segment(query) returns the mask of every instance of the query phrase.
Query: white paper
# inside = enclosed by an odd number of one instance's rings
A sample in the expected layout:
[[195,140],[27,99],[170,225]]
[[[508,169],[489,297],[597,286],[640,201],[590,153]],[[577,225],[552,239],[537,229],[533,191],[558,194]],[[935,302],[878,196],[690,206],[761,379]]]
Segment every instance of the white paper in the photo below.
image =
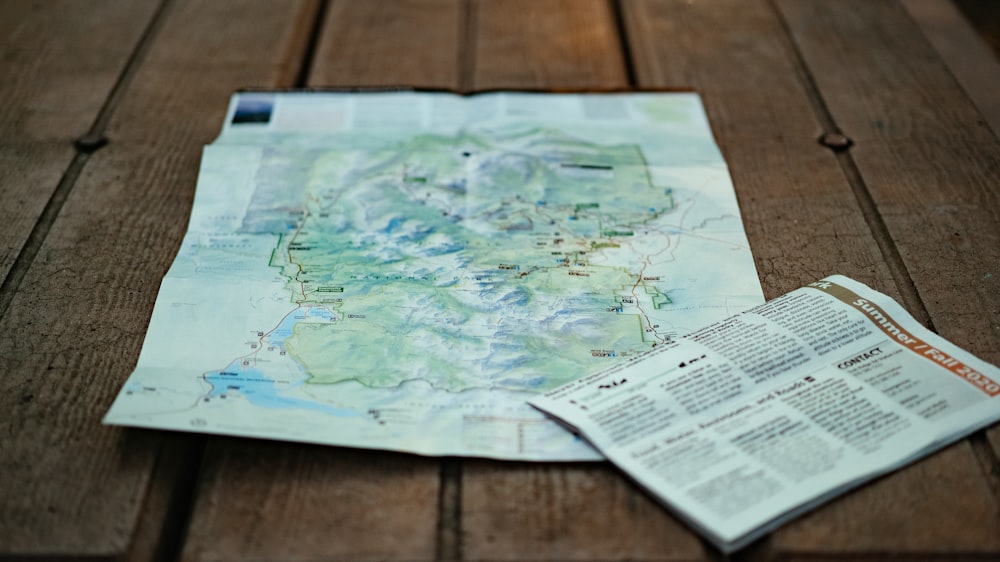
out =
[[725,552],[735,550],[795,516],[860,483],[904,465],[1000,419],[1000,371],[923,328],[893,300],[845,277],[832,276],[633,358],[603,372],[585,377],[529,401],[582,434],[614,463]]

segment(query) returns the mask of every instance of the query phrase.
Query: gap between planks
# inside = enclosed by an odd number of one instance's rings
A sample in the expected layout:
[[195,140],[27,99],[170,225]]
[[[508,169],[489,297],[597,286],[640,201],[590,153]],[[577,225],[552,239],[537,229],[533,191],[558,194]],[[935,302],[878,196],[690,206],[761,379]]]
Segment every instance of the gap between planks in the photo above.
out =
[[303,88],[307,86],[309,77],[315,57],[318,43],[319,43],[330,2],[330,0],[318,0],[318,5],[313,15],[313,19],[307,37],[304,53],[293,83],[293,88]]
[[133,533],[127,559],[148,562],[173,562],[179,560],[186,540],[197,497],[201,474],[201,465],[205,456],[208,436],[192,437],[184,434],[174,433],[166,437],[158,452],[149,484],[146,488],[138,523]]
[[628,36],[622,4],[624,0],[609,0],[610,4],[610,9],[618,36],[619,48],[622,58],[622,65],[625,72],[628,89],[633,89],[638,85],[631,47]]
[[456,458],[441,458],[440,463],[440,487],[439,494],[436,559],[442,562],[457,562],[463,560],[462,541],[462,477],[463,459]]
[[174,0],[162,0],[140,37],[134,49],[88,131],[78,138],[75,144],[76,154],[57,185],[11,266],[8,274],[0,286],[0,318],[5,314],[33,263],[92,153],[106,145],[104,133],[129,84],[146,56]]
[[[841,149],[833,149],[838,163],[857,201],[859,207],[888,268],[906,308],[924,325],[936,332],[929,313],[910,276],[901,256],[877,207],[863,176],[850,153],[850,145]],[[794,70],[825,134],[843,134],[849,139],[851,134],[843,132],[837,124],[822,95],[799,47],[796,43],[787,20],[773,0],[767,2],[784,32],[780,38],[785,42]]]
[[473,87],[476,65],[476,45],[477,37],[475,31],[477,27],[478,15],[478,2],[474,0],[466,0],[459,4],[457,55],[458,81],[458,88],[461,93],[468,93]]

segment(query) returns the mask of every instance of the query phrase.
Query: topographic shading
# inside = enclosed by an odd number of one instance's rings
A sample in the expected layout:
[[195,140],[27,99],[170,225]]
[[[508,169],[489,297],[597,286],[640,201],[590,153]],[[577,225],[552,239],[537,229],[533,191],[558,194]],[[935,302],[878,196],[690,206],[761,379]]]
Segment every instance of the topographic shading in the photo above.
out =
[[[527,397],[600,370],[712,321],[763,301],[725,165],[714,146],[696,96],[690,94],[582,95],[488,95],[463,98],[442,94],[328,94],[325,105],[308,94],[271,94],[274,113],[247,124],[236,119],[205,153],[188,236],[163,284],[139,364],[107,417],[106,422],[443,454],[563,460],[599,458],[591,449],[523,404]],[[389,114],[382,122],[360,109],[373,96],[386,107],[422,114],[420,122],[401,126]],[[454,108],[496,101],[492,119],[455,119]],[[629,119],[586,118],[600,101]],[[328,129],[297,119],[304,106],[329,121]],[[447,102],[453,114],[434,105]]]

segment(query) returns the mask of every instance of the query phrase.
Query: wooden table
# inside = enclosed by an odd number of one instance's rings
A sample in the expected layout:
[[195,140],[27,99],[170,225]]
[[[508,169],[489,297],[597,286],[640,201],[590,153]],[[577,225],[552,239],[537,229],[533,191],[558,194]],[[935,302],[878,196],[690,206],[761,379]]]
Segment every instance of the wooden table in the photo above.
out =
[[[770,298],[831,273],[843,272],[895,297],[931,328],[996,365],[1000,357],[1000,142],[963,87],[916,24],[907,6],[887,0],[536,0],[264,1],[125,0],[32,2],[9,0],[0,7],[0,336],[0,553],[10,559],[261,560],[701,560],[721,557],[606,463],[536,464],[419,456],[101,426],[99,420],[136,361],[159,285],[181,242],[192,202],[201,148],[218,134],[231,91],[243,87],[410,85],[466,91],[501,88],[573,89],[694,88],[702,95],[716,136],[729,164],[765,294]],[[994,427],[824,506],[735,555],[734,559],[1000,559],[1000,428]]]

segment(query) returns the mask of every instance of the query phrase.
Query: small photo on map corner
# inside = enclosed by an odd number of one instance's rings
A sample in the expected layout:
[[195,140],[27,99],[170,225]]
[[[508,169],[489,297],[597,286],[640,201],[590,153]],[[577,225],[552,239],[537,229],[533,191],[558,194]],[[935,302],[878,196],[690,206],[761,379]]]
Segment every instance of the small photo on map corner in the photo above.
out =
[[274,104],[274,96],[269,95],[267,96],[242,96],[238,99],[237,106],[231,120],[231,124],[264,124],[269,123],[273,112]]

